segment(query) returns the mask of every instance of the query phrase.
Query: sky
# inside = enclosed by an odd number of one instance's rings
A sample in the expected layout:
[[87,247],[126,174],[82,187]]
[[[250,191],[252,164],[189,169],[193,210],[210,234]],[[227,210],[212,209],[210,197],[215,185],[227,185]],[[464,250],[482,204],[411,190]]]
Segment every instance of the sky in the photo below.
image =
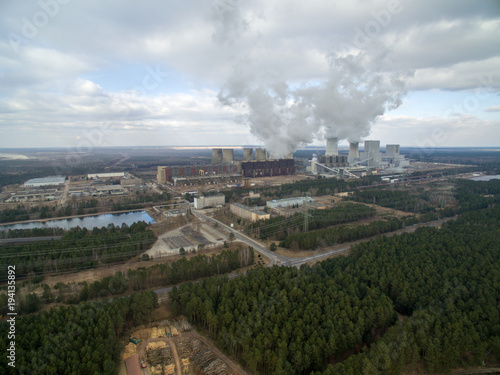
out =
[[345,146],[349,140],[380,139],[382,145],[395,143],[410,147],[500,147],[500,1],[440,0],[341,1],[325,0],[296,1],[190,0],[97,1],[57,0],[24,1],[2,0],[0,4],[0,148],[45,147],[67,147],[83,151],[102,146],[262,145],[283,154],[303,146],[324,144],[325,137],[337,136]]

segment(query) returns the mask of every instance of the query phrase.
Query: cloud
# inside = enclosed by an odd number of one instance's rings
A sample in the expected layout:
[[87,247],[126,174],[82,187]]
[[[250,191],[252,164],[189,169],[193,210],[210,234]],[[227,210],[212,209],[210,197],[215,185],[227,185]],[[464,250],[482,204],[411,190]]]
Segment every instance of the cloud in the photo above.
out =
[[[91,0],[83,2],[72,1],[62,4],[54,0],[58,7],[50,12],[41,7],[40,2],[3,2],[0,9],[0,73],[0,128],[14,135],[1,139],[0,145],[8,146],[16,133],[20,139],[31,129],[56,129],[73,129],[71,135],[59,134],[51,139],[49,130],[39,141],[50,146],[52,139],[71,140],[79,130],[116,118],[116,114],[128,110],[126,119],[113,121],[115,128],[123,130],[122,141],[130,143],[141,138],[147,145],[146,137],[135,138],[138,125],[153,132],[164,128],[180,130],[183,123],[192,135],[200,131],[199,144],[218,134],[210,124],[220,121],[228,133],[251,139],[250,130],[235,123],[234,118],[248,114],[248,105],[229,109],[220,107],[215,94],[232,76],[232,72],[258,72],[259,78],[272,83],[281,82],[287,92],[321,85],[330,73],[329,57],[355,51],[371,55],[380,51],[388,51],[381,73],[415,71],[413,78],[407,82],[407,89],[425,91],[473,91],[479,88],[497,92],[500,88],[500,6],[497,0],[478,2],[447,0],[399,1],[393,10],[385,0],[351,1],[312,0],[308,2],[283,0],[270,1],[215,0],[211,2],[200,0],[162,2],[151,0],[132,2]],[[143,77],[129,71],[129,66],[146,67],[165,66],[176,79],[176,87],[164,85],[138,94],[137,86],[141,87]],[[292,138],[300,137],[285,125],[280,132]],[[283,109],[291,109],[294,98],[289,96],[283,103]],[[42,25],[35,19],[42,12],[47,13],[47,21]],[[12,35],[19,37],[17,48],[12,47]],[[497,111],[494,106],[485,109],[492,117]],[[294,116],[305,108],[299,106],[290,111]],[[364,33],[365,45],[359,46],[360,33]],[[35,28],[33,35],[25,34],[29,27]],[[118,71],[119,75],[112,78],[110,72]]]
[[500,112],[500,105],[496,106],[489,107],[484,109],[484,111],[489,112]]

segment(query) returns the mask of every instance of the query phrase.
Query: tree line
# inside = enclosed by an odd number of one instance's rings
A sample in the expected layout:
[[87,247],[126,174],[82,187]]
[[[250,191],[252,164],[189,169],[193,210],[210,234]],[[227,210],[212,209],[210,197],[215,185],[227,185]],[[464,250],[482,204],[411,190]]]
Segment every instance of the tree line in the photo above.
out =
[[[45,305],[53,302],[75,304],[84,301],[121,295],[128,292],[134,292],[167,286],[211,276],[224,274],[254,264],[254,252],[252,248],[239,246],[233,250],[225,250],[220,253],[211,255],[197,255],[189,258],[185,258],[169,263],[158,264],[148,267],[142,267],[138,269],[130,269],[125,273],[117,272],[112,276],[108,276],[92,282],[68,283],[59,282],[52,288],[45,284],[40,284],[43,290],[41,294],[30,293],[25,295],[17,294],[16,299],[17,304],[16,309],[20,314],[37,312]],[[6,315],[8,299],[6,293],[0,293],[0,314]],[[42,279],[32,281],[41,283]]]
[[0,374],[83,374],[113,374],[117,372],[121,352],[127,340],[127,331],[150,320],[152,311],[158,306],[157,297],[154,292],[140,292],[124,298],[115,299],[109,303],[81,303],[76,306],[63,306],[23,317],[16,317],[15,348],[15,368],[8,367],[7,349],[11,342],[7,339],[9,324],[4,322],[0,324],[0,349],[3,354],[0,358]]
[[106,227],[90,229],[77,227],[69,230],[58,240],[17,244],[12,244],[2,247],[2,253],[0,257],[0,280],[5,280],[7,265],[16,263],[16,274],[18,278],[50,272],[84,269],[96,266],[100,264],[107,264],[119,262],[129,259],[149,248],[157,239],[155,234],[150,230],[145,222],[140,222],[130,225],[115,226],[111,224]]

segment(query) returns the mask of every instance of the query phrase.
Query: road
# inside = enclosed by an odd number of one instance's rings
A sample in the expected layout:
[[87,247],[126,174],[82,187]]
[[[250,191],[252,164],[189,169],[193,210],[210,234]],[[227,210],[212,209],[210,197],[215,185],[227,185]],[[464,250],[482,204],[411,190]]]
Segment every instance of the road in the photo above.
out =
[[169,337],[167,340],[171,348],[174,359],[176,366],[176,371],[177,375],[182,375],[183,369],[182,370],[182,365],[179,357],[175,343],[172,337]]
[[70,181],[70,177],[69,176],[67,180],[65,180],[65,188],[62,196],[59,202],[60,207],[61,206],[64,206],[66,202],[68,194],[69,194]]
[[257,251],[270,259],[270,266],[277,265],[282,265],[294,259],[290,258],[276,254],[268,250],[267,250],[266,246],[238,231],[215,219],[204,214],[199,211],[193,210],[193,214],[197,217],[202,221],[217,224],[219,228],[221,228],[227,232],[234,234],[235,238],[248,245],[252,247]]

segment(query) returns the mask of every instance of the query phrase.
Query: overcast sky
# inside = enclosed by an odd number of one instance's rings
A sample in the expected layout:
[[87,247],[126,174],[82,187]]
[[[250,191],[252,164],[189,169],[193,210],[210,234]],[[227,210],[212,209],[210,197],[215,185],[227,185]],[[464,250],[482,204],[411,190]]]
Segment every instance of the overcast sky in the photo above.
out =
[[[43,147],[60,146],[76,148],[100,146],[219,145],[263,144],[270,138],[294,133],[294,144],[322,144],[326,130],[311,113],[319,104],[313,100],[304,105],[302,94],[307,90],[311,98],[319,95],[315,89],[328,86],[335,74],[346,78],[336,59],[361,55],[368,66],[356,65],[351,72],[355,78],[360,68],[373,73],[371,83],[396,73],[405,86],[398,87],[402,100],[373,112],[366,131],[357,135],[361,139],[380,139],[382,144],[393,143],[415,147],[500,146],[500,1],[440,0],[343,1],[321,0],[297,1],[190,0],[94,1],[63,0],[29,1],[1,0],[0,8],[0,147]],[[281,119],[278,133],[265,133],[272,125],[264,124],[261,116],[252,116],[252,101],[257,91],[279,101],[267,107]],[[333,97],[325,103],[333,113],[362,111],[365,99],[354,96],[339,101]],[[368,85],[360,73],[357,89],[364,90]],[[379,61],[374,73],[371,69],[373,60]],[[335,90],[342,95],[348,91],[343,87]],[[312,135],[299,134],[294,126]],[[232,88],[230,99],[226,96],[228,87]],[[298,113],[305,118],[293,122]],[[329,124],[335,133],[336,123]]]

